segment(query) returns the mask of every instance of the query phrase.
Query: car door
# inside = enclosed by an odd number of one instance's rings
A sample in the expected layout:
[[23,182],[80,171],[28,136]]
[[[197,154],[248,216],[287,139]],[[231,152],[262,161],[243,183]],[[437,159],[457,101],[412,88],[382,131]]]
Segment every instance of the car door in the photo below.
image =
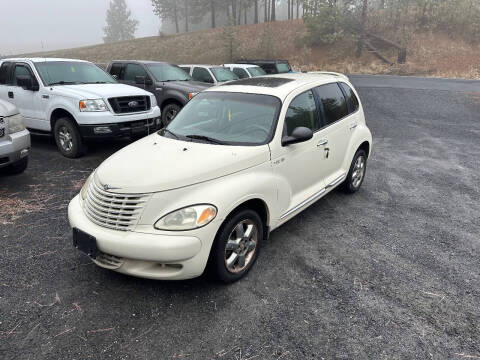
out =
[[318,133],[321,139],[318,145],[322,152],[325,160],[323,164],[326,175],[325,183],[327,188],[338,185],[347,175],[348,169],[342,168],[346,156],[347,150],[352,134],[351,123],[356,121],[349,116],[348,106],[345,98],[344,93],[339,84],[335,82],[320,86],[315,89],[321,107],[322,119],[322,127]]
[[279,196],[284,198],[289,195],[290,203],[288,207],[290,211],[313,197],[321,195],[324,191],[324,183],[325,173],[323,167],[325,159],[317,145],[321,139],[321,135],[317,134],[320,127],[320,111],[318,107],[318,103],[312,88],[296,96],[290,103],[283,122],[283,131],[282,138],[290,135],[296,127],[306,127],[310,129],[314,132],[313,138],[308,141],[296,144],[285,146],[276,145],[272,150],[272,162],[274,170],[280,175],[290,192],[290,194],[280,194]]
[[206,68],[200,67],[194,67],[192,73],[192,77],[194,80],[206,83],[215,83],[213,76],[210,73]]
[[[123,75],[122,82],[128,85],[135,86],[146,90],[153,93],[154,91],[154,83],[152,79],[142,65],[134,63],[127,63],[124,70]],[[136,84],[136,78],[139,76],[145,78],[145,83],[141,84]]]
[[[29,64],[20,62],[14,64],[13,72],[8,93],[9,100],[15,104],[23,116],[26,127],[34,129],[45,130],[49,130],[49,124],[47,124],[45,113],[42,103],[42,93],[39,87],[39,82]],[[28,90],[23,88],[17,84],[17,77],[22,76],[30,77],[32,81],[32,84],[37,85],[37,90]]]
[[12,63],[10,62],[3,62],[0,66],[0,99],[6,101],[12,100],[8,98],[9,87],[9,79],[10,71]]

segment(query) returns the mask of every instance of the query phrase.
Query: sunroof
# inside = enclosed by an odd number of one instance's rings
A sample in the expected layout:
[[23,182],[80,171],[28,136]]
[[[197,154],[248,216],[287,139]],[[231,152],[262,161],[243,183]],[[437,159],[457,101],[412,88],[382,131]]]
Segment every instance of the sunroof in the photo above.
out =
[[251,86],[264,87],[275,88],[281,86],[290,82],[294,81],[293,79],[274,77],[257,77],[255,78],[248,78],[230,82],[224,84],[223,86],[234,85],[240,85]]

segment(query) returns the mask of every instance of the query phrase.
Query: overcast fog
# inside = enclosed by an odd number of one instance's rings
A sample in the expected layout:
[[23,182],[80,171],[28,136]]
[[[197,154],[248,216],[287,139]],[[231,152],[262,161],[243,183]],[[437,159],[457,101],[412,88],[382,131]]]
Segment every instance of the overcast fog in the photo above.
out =
[[[106,12],[110,0],[18,0],[14,1],[0,0],[0,14],[2,15],[0,37],[0,54],[7,55],[38,51],[59,49],[99,43],[103,42],[102,38]],[[152,36],[158,34],[160,23],[159,19],[153,14],[151,0],[126,0],[134,18],[140,21],[139,27],[136,33],[136,37]]]

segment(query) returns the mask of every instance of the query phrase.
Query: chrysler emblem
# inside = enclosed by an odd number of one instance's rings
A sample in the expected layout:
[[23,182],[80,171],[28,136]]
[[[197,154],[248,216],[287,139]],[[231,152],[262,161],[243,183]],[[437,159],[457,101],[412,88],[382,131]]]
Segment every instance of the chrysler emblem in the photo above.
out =
[[140,104],[136,101],[132,101],[128,103],[128,106],[132,108],[136,107]]
[[104,190],[107,191],[111,190],[120,189],[120,188],[111,187],[110,185],[106,184],[104,184],[103,187]]

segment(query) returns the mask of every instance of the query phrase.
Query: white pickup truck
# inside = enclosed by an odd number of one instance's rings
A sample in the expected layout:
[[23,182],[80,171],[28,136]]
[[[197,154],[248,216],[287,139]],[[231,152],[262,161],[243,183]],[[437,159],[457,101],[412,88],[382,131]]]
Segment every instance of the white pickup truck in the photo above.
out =
[[26,127],[34,132],[53,133],[57,146],[63,155],[70,158],[80,157],[85,151],[84,140],[92,138],[104,138],[129,136],[135,138],[140,137],[156,130],[160,124],[160,110],[154,95],[142,89],[118,83],[111,76],[94,64],[81,60],[33,58],[17,58],[0,60],[0,99],[10,102],[17,106],[23,116]]

